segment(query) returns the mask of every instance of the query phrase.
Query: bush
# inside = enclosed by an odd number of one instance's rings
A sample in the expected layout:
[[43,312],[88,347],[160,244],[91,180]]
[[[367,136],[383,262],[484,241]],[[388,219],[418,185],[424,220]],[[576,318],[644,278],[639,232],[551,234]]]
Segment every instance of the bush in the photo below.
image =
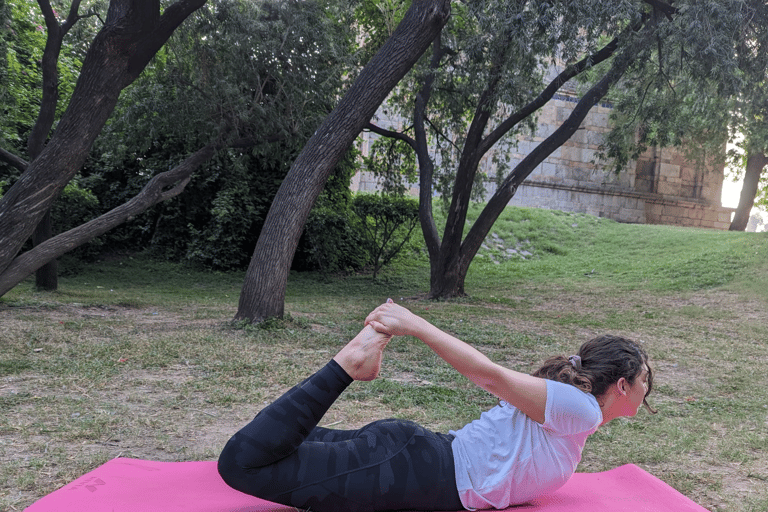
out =
[[293,268],[300,270],[311,270],[316,269],[326,273],[362,269],[371,260],[366,245],[362,238],[352,211],[348,209],[335,209],[331,207],[320,207],[312,210],[304,228],[304,232],[294,259]]
[[411,235],[418,222],[418,202],[413,198],[373,194],[359,194],[353,200],[352,209],[359,219],[359,223],[369,256],[369,264],[373,266],[373,277],[375,278],[379,270],[397,256],[410,240]]
[[[54,236],[92,220],[100,215],[99,202],[96,196],[88,189],[80,186],[79,180],[74,180],[67,184],[59,198],[54,203],[51,210]],[[102,242],[99,237],[70,251],[71,256],[87,261],[93,260],[101,250]]]
[[303,236],[292,266],[297,270],[319,270],[325,273],[372,268],[374,279],[382,268],[393,260],[409,243],[411,234],[418,222],[418,202],[410,198],[373,194],[358,194],[352,200],[350,208],[323,206],[313,209],[305,225]]

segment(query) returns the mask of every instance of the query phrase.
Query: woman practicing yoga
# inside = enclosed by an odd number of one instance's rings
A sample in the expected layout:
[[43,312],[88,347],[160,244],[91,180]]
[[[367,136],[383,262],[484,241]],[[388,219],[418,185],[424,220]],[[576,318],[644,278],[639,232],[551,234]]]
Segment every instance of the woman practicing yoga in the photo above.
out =
[[[277,399],[230,439],[219,458],[218,469],[225,482],[235,489],[271,501],[319,512],[334,511],[501,509],[530,500],[561,487],[574,473],[586,440],[601,425],[619,416],[634,416],[645,401],[652,388],[652,374],[646,353],[634,342],[615,336],[601,336],[582,345],[577,356],[549,358],[532,376],[501,367],[470,346],[402,307],[389,301],[368,314],[363,330],[322,369]],[[392,336],[414,335],[467,378],[499,398],[501,403],[461,429],[446,434],[434,433],[410,421],[394,419],[376,421],[358,430],[332,430],[316,426],[327,410],[353,380],[372,380],[378,375],[385,346]]]

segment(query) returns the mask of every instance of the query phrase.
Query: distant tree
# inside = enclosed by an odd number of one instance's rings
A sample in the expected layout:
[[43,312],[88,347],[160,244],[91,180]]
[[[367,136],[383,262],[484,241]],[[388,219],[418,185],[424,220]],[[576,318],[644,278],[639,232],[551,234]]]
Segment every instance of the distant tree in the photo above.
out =
[[[530,1],[489,0],[454,4],[454,17],[433,43],[431,52],[388,100],[388,106],[408,121],[400,132],[369,123],[371,132],[405,142],[416,155],[419,169],[420,217],[431,266],[430,298],[444,298],[465,295],[464,282],[471,262],[494,223],[521,184],[541,162],[574,134],[592,107],[641,62],[649,60],[676,10],[664,2]],[[568,118],[510,170],[503,158],[517,135],[534,128],[536,111],[552,99],[565,83],[583,75],[584,92]],[[481,159],[496,146],[498,188],[467,232],[466,219],[471,200],[478,195]],[[447,198],[447,221],[440,237],[432,213],[433,190]]]
[[[763,0],[708,0],[695,4],[694,16],[689,12],[679,18],[681,28],[689,27],[674,43],[666,42],[664,51],[658,52],[650,62],[646,73],[617,90],[612,117],[613,129],[605,142],[604,153],[619,170],[649,147],[677,147],[690,159],[713,164],[724,163],[727,156],[738,176],[744,176],[744,184],[735,216],[730,226],[730,230],[744,230],[760,186],[760,177],[766,165],[765,156],[768,152],[768,87],[768,4]],[[728,141],[738,149],[726,155],[724,148]]]

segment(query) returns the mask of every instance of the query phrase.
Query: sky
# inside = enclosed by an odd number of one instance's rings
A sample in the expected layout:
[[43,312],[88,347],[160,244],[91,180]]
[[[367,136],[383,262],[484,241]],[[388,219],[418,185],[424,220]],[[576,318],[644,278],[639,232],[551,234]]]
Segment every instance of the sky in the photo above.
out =
[[726,177],[723,183],[721,199],[723,207],[732,207],[734,208],[738,206],[739,197],[742,186],[742,181],[735,183]]
[[[738,206],[739,197],[743,183],[742,181],[734,182],[729,178],[727,176],[723,182],[722,190],[721,201],[723,207],[730,207],[734,208]],[[761,215],[763,219],[767,219],[768,215],[765,213],[753,208],[751,213]],[[761,230],[766,231],[765,226]]]

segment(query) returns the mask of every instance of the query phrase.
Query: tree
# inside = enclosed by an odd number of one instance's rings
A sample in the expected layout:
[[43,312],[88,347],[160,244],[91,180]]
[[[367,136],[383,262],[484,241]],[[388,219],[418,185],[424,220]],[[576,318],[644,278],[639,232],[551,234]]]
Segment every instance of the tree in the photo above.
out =
[[[14,0],[9,4],[11,15],[9,27],[14,36],[4,68],[7,72],[8,89],[1,102],[6,105],[3,131],[7,133],[0,141],[23,150],[28,161],[34,160],[41,152],[52,126],[61,113],[59,102],[60,95],[66,100],[71,94],[81,57],[72,46],[61,56],[64,39],[79,20],[94,15],[94,10],[82,15],[78,14],[79,2],[73,3],[66,18],[60,24],[57,12],[48,2],[41,2],[41,12],[35,12],[32,3],[22,0]],[[57,288],[57,269],[55,260],[37,270],[37,288],[52,290]],[[49,210],[37,226],[32,242],[37,245],[51,236],[51,216]],[[12,152],[2,151],[0,158],[23,173],[28,165],[27,161]],[[26,148],[18,147],[22,139],[26,139]],[[60,80],[60,74],[64,75],[64,81]]]
[[[429,298],[444,298],[464,295],[464,282],[469,266],[495,221],[523,182],[543,160],[572,136],[588,113],[627,73],[649,58],[674,10],[663,2],[639,2],[625,3],[549,1],[521,2],[489,0],[464,4],[432,46],[432,53],[412,75],[411,80],[390,99],[390,105],[411,122],[407,130],[397,132],[371,124],[367,127],[380,135],[405,141],[418,157],[421,225],[430,259],[431,274]],[[503,146],[515,143],[515,136],[534,123],[535,112],[552,98],[565,83],[588,72],[591,80],[571,114],[554,133],[550,134],[505,176],[501,174],[497,189],[465,236],[466,215],[477,186],[480,160],[497,145],[496,157],[505,153]],[[450,198],[445,229],[440,238],[432,214],[432,195],[435,188]],[[552,79],[544,81],[544,73],[557,62],[566,63]],[[435,148],[436,157],[430,156],[430,148]],[[502,171],[505,167],[503,161],[497,163]]]
[[736,48],[739,69],[743,76],[743,86],[735,98],[735,106],[731,120],[732,139],[741,147],[741,152],[734,155],[738,170],[743,170],[744,182],[735,214],[729,229],[743,232],[746,228],[759,190],[764,202],[768,201],[768,185],[760,186],[761,177],[768,164],[768,33],[765,29],[768,24],[768,4],[763,0],[751,0],[744,11],[743,21],[738,36]]
[[[88,50],[70,101],[54,133],[37,156],[28,165],[20,177],[0,200],[0,293],[7,291],[10,282],[6,277],[6,273],[24,244],[50,209],[53,202],[82,166],[92,145],[117,103],[120,92],[136,79],[150,60],[187,16],[202,6],[206,0],[180,0],[168,6],[161,12],[159,0],[111,0],[104,25],[95,37]],[[42,9],[51,25],[48,30],[57,30],[58,23],[48,1],[41,0]],[[73,0],[67,20],[79,17],[79,0]],[[172,189],[176,182],[171,183],[168,187]]]
[[[667,42],[663,51],[657,52],[645,75],[617,91],[612,119],[614,128],[606,140],[604,153],[619,170],[650,146],[662,147],[675,146],[691,159],[712,164],[723,164],[727,156],[737,174],[746,177],[736,214],[730,226],[731,230],[745,230],[759,187],[760,176],[766,164],[763,157],[768,151],[768,126],[765,122],[768,106],[766,79],[768,71],[768,33],[765,29],[768,18],[768,4],[763,0],[710,0],[696,5],[696,9],[682,17],[680,26],[690,27],[672,44]],[[727,141],[739,148],[726,156],[724,148]]]
[[94,155],[82,173],[106,207],[114,208],[139,191],[152,175],[172,166],[194,150],[218,138],[225,138],[231,146],[217,152],[213,159],[198,169],[183,193],[152,208],[105,238],[119,249],[122,238],[137,248],[148,248],[165,258],[188,261],[219,269],[246,268],[273,197],[296,155],[337,101],[351,63],[353,37],[347,1],[330,0],[282,1],[223,0],[212,3],[195,12],[177,31],[139,80],[123,93],[122,100],[95,146]]
[[370,262],[373,267],[373,278],[376,279],[378,272],[398,255],[410,240],[411,235],[418,222],[418,205],[413,199],[401,196],[392,196],[381,194],[358,194],[353,201],[352,209],[360,220],[360,227],[370,255]]
[[[218,2],[196,14],[184,29],[178,30],[167,50],[161,51],[147,74],[124,94],[124,99],[97,144],[98,158],[92,159],[84,175],[109,210],[101,216],[39,244],[15,258],[0,276],[1,295],[42,264],[133,218],[156,204],[179,196],[200,166],[218,154],[219,164],[206,169],[198,188],[216,194],[193,206],[213,218],[212,224],[224,229],[207,228],[182,236],[190,243],[186,250],[202,260],[214,254],[212,264],[227,266],[227,261],[217,260],[223,250],[230,254],[243,248],[227,246],[252,230],[248,223],[256,222],[230,210],[246,202],[261,201],[265,212],[271,199],[270,190],[250,191],[254,180],[279,183],[285,172],[281,170],[327,112],[344,76],[350,38],[343,5],[338,2],[242,2],[235,0]],[[243,168],[258,161],[259,171]],[[185,231],[192,221],[181,219]],[[219,256],[208,247],[215,242]],[[261,171],[272,168],[272,177]]]
[[256,245],[241,294],[236,318],[257,322],[270,317],[282,317],[289,269],[303,228],[312,206],[330,173],[387,95],[424,52],[446,23],[450,12],[450,0],[414,0],[395,31],[366,65],[331,113],[323,122],[299,154],[278,191]]

